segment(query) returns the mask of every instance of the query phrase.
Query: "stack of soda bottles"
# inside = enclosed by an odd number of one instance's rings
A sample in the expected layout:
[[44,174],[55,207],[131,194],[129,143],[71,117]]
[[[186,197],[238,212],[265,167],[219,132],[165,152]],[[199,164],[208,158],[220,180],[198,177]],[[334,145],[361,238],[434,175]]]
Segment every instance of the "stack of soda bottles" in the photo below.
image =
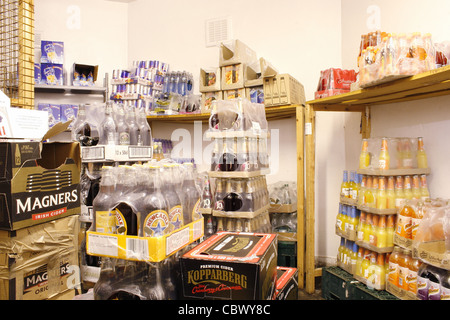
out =
[[[141,164],[112,166],[103,166],[102,171],[99,191],[93,202],[94,218],[93,226],[94,231],[110,234],[117,234],[144,237],[160,237],[180,228],[202,217],[199,210],[201,195],[197,183],[196,170],[192,163],[180,165],[171,161],[164,161]],[[179,275],[178,264],[178,257],[183,249],[168,257],[160,262],[151,262],[141,258],[148,255],[149,249],[144,247],[140,248],[137,240],[133,252],[129,253],[130,260],[102,257],[102,262],[100,276],[94,288],[94,297],[99,300],[114,299],[128,299],[151,300],[176,299]]]
[[212,215],[206,218],[205,235],[223,230],[228,231],[271,232],[270,218],[268,213],[269,203],[269,197],[266,179],[264,174],[268,168],[267,135],[267,123],[265,116],[264,105],[251,103],[247,100],[235,99],[227,101],[220,100],[214,103],[209,122],[210,126],[208,134],[214,141],[214,147],[211,162],[211,169],[208,174],[214,181],[215,191],[211,199],[211,208]]

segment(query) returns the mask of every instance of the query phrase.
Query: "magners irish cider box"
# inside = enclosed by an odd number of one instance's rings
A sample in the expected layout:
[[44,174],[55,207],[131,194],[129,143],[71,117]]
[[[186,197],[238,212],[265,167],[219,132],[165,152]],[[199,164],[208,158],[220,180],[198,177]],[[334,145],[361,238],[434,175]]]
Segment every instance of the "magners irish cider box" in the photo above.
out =
[[43,142],[50,137],[67,128],[69,122],[64,124],[60,123],[49,130],[41,141],[33,141],[25,139],[0,139],[0,230],[16,230],[71,215],[80,213],[80,189],[79,184],[81,163],[79,142]]
[[183,295],[184,299],[213,299],[236,300],[271,300],[274,294],[277,275],[277,239],[275,234],[232,232],[218,232],[182,256],[180,260],[182,273]]

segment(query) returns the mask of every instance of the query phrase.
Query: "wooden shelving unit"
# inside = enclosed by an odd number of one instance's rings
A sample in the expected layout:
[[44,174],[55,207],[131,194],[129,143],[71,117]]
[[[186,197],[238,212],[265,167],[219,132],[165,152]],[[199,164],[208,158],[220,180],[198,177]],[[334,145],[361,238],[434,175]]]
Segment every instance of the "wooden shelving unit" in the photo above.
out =
[[[209,120],[210,114],[208,113],[201,113],[199,114],[187,114],[167,115],[163,115],[147,116],[147,120],[150,122],[157,121],[171,122],[180,123],[188,123],[196,121],[200,121],[205,122]],[[267,120],[275,120],[289,118],[295,116],[298,105],[288,105],[284,106],[265,107]]]
[[[321,274],[321,270],[315,268],[315,233],[315,191],[315,114],[319,111],[337,111],[360,112],[362,123],[361,133],[363,138],[369,138],[371,131],[371,107],[378,105],[423,99],[440,96],[450,95],[450,66],[443,67],[402,79],[368,88],[358,90],[348,93],[306,102],[304,126],[305,124],[305,172],[306,178],[305,182],[306,190],[305,213],[306,217],[305,222],[305,264],[306,292],[312,294],[315,289],[315,277]],[[301,137],[297,136],[297,143],[303,144]],[[301,273],[299,269],[299,282]],[[296,124],[302,126],[301,122]]]

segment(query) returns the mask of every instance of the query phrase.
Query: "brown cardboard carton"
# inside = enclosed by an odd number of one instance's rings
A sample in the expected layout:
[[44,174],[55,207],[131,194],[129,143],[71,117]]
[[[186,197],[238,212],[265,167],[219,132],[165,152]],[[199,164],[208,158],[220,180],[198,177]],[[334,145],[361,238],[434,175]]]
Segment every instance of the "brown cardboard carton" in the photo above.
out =
[[305,104],[306,100],[305,98],[304,89],[303,85],[294,78],[288,74],[278,74],[274,77],[264,78],[264,92],[265,106],[289,105],[294,104]]
[[212,92],[220,91],[221,89],[221,80],[222,82],[221,73],[221,69],[222,68],[219,67],[215,68],[204,68],[200,69],[199,86],[199,90],[201,93]]
[[74,272],[78,267],[78,216],[74,215],[68,217],[33,226],[15,231],[0,231],[0,300],[37,300],[50,299],[68,291],[73,290],[76,284],[79,284],[79,272]]
[[257,60],[257,56],[255,51],[249,48],[249,47],[239,40],[235,39],[230,42],[226,43],[222,43],[220,47],[219,60],[219,66],[221,67],[230,65],[243,63],[244,64],[250,63]]
[[222,91],[218,91],[216,92],[208,92],[202,93],[202,97],[201,106],[202,104],[201,111],[203,113],[209,113],[211,112],[211,108],[213,101],[220,100],[224,99],[223,98],[223,93]]
[[239,89],[244,88],[244,74],[245,64],[236,64],[234,65],[225,66],[221,68],[221,86],[222,90],[228,90]]
[[50,129],[40,142],[23,139],[0,139],[0,230],[15,230],[75,214],[79,214],[80,208],[79,182],[80,178],[80,169],[81,163],[79,142],[43,142],[52,136],[66,129],[70,121],[63,124],[59,123]]
[[213,299],[236,300],[270,300],[274,296],[275,290],[277,254],[277,239],[275,234],[227,232],[218,232],[182,256],[180,261],[183,290],[182,294],[185,299]]

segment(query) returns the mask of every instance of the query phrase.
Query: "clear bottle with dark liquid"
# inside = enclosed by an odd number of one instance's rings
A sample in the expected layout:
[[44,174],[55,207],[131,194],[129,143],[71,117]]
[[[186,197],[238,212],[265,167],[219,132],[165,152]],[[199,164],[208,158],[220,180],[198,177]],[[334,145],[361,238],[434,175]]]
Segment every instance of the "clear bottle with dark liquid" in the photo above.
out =
[[130,135],[130,145],[142,145],[142,138],[141,134],[140,129],[136,121],[135,113],[135,109],[134,105],[130,105],[126,110],[125,117],[125,121],[128,126]]
[[198,219],[202,217],[201,213],[199,210],[200,206],[201,196],[200,192],[197,187],[195,181],[195,171],[194,167],[192,163],[184,163],[183,165],[185,169],[185,177],[182,184],[183,200],[182,198],[183,207],[184,223],[187,224]]
[[167,298],[166,292],[162,281],[161,268],[161,263],[151,263],[148,269],[148,273],[145,282],[144,294],[148,300],[166,300]]
[[179,195],[176,191],[176,185],[182,182],[178,175],[174,174],[175,166],[174,164],[166,164],[163,166],[162,177],[162,192],[164,196],[167,203],[168,209],[169,219],[171,226],[171,231],[181,228],[184,224],[184,220],[182,203],[181,199]]
[[88,122],[86,116],[86,105],[82,104],[79,107],[77,117],[72,127],[71,135],[73,141],[78,141],[83,146],[94,146],[98,144],[99,140],[99,134],[97,128],[93,125]]
[[226,138],[224,141],[223,148],[220,161],[221,165],[221,171],[231,172],[235,171],[238,167],[236,145],[233,138]]
[[225,180],[223,179],[217,179],[216,182],[216,189],[214,195],[214,210],[221,211],[225,210],[224,209],[224,204],[225,190],[224,186]]
[[138,232],[139,226],[137,212],[135,204],[137,200],[134,193],[137,186],[135,170],[132,166],[120,166],[119,170],[121,170],[119,177],[119,182],[116,187],[116,194],[115,199],[118,203],[115,207],[116,217],[116,230],[117,234],[138,236]]
[[[232,181],[234,180],[228,179],[227,181],[226,188],[225,193],[226,191],[226,198],[225,196],[224,203],[225,211],[240,211],[243,205],[242,190],[242,185],[240,180]],[[234,183],[234,187],[233,189],[233,185]]]
[[115,211],[113,210],[113,206],[115,187],[115,179],[113,173],[113,167],[109,166],[103,166],[102,169],[99,193],[98,193],[93,202],[94,220],[93,224],[94,226],[94,230],[98,232],[109,233],[115,233],[115,225],[116,227],[115,218]]

